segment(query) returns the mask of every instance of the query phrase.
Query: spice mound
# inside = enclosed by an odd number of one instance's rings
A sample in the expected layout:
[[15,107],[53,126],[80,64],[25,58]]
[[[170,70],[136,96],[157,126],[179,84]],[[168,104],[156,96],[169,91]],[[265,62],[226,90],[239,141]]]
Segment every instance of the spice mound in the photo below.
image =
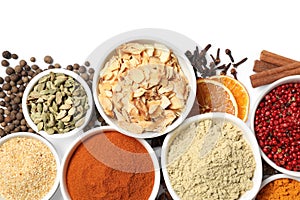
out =
[[94,199],[113,200],[117,199],[122,200],[147,200],[151,195],[154,184],[154,166],[151,157],[143,145],[136,139],[124,135],[118,132],[99,132],[99,134],[92,136],[79,145],[72,156],[67,169],[66,178],[67,190],[72,200],[89,200]]
[[27,137],[14,137],[3,143],[0,147],[0,196],[7,200],[26,200],[24,199],[38,200],[42,199],[50,191],[54,184],[57,173],[57,164],[54,156],[50,149],[43,143],[39,140]]
[[116,121],[120,127],[134,133],[142,133],[148,131],[164,132],[165,128],[174,122],[183,111],[190,91],[187,79],[182,71],[177,59],[173,52],[165,46],[161,44],[150,44],[128,43],[122,45],[116,49],[117,55],[113,56],[105,65],[100,74],[98,89],[98,99],[106,115]]
[[247,191],[252,189],[253,185],[252,177],[253,177],[256,165],[253,153],[249,145],[243,137],[243,132],[232,123],[225,120],[213,120],[207,119],[200,121],[194,122],[187,126],[176,130],[176,136],[170,144],[167,156],[167,169],[172,187],[177,194],[181,199],[224,200],[231,200],[238,199]]
[[282,179],[278,179],[271,182],[262,188],[261,190],[258,194],[256,198],[256,200],[292,200],[299,199],[300,197],[300,182],[293,179],[283,178]]
[[258,105],[256,112],[255,110],[254,127],[256,137],[261,148],[265,155],[278,166],[290,170],[300,172],[300,133],[300,96],[299,98],[300,90],[300,82],[296,83],[286,83],[278,86],[273,89],[264,96]]
[[50,72],[50,74],[44,76],[39,79],[37,83],[29,94],[27,100],[27,104],[30,117],[37,126],[38,131],[44,131],[50,134],[61,134],[66,133],[70,131],[83,125],[85,121],[85,116],[89,107],[88,98],[83,86],[72,77],[62,73],[58,73]]

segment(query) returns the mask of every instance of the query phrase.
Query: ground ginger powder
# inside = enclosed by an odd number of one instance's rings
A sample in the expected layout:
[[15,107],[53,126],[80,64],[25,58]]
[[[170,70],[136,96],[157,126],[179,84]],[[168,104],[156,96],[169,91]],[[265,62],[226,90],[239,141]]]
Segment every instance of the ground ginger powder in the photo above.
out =
[[243,132],[237,127],[231,123],[223,120],[213,120],[209,119],[192,123],[188,127],[184,127],[175,131],[180,131],[173,140],[170,146],[167,157],[168,161],[167,169],[170,179],[171,185],[179,197],[183,200],[197,199],[202,200],[230,200],[239,199],[241,195],[253,187],[252,179],[255,169],[255,160],[250,147],[243,137]]

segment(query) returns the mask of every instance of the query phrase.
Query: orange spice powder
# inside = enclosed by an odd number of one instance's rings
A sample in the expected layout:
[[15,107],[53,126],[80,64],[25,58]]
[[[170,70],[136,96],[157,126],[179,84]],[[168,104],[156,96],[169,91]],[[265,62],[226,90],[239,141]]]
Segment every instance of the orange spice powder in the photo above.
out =
[[121,134],[117,132],[111,131],[112,132],[99,133],[84,141],[75,151],[70,161],[67,172],[66,181],[69,194],[72,200],[94,200],[92,199],[119,200],[144,200],[148,199],[152,191],[154,183],[154,167],[150,155],[142,144],[135,139]]
[[258,194],[256,198],[256,200],[300,200],[300,182],[299,182],[295,180],[286,178],[281,178],[283,179],[278,179],[271,182],[262,189]]

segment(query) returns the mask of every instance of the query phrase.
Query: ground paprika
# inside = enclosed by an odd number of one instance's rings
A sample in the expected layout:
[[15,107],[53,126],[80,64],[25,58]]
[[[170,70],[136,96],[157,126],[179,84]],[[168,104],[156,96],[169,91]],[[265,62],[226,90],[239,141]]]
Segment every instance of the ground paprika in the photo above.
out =
[[97,134],[82,142],[74,152],[69,164],[66,176],[66,180],[68,192],[72,200],[91,200],[95,199],[116,200],[141,200],[148,199],[152,191],[154,183],[154,167],[150,155],[142,144],[137,140],[114,131],[105,132]]
[[280,178],[282,179],[278,179],[271,182],[267,185],[263,187],[261,191],[257,194],[256,200],[293,200],[300,199],[300,182],[292,179],[284,178]]

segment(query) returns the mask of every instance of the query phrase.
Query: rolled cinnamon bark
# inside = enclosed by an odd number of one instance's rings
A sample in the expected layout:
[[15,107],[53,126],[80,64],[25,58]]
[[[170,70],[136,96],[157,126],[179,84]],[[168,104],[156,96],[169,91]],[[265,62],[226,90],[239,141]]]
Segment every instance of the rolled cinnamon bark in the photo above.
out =
[[292,75],[299,75],[300,73],[300,62],[296,62],[294,61],[293,63],[289,64],[279,67],[271,69],[254,74],[250,76],[251,83],[253,88],[255,88],[264,85],[269,84],[281,78]]
[[273,65],[282,66],[293,63],[294,62],[299,62],[297,61],[283,56],[264,50],[263,50],[260,55],[260,60],[265,62],[273,64]]
[[270,63],[263,61],[259,60],[255,60],[254,66],[253,69],[254,72],[260,72],[271,69],[279,67],[276,65],[274,65]]

